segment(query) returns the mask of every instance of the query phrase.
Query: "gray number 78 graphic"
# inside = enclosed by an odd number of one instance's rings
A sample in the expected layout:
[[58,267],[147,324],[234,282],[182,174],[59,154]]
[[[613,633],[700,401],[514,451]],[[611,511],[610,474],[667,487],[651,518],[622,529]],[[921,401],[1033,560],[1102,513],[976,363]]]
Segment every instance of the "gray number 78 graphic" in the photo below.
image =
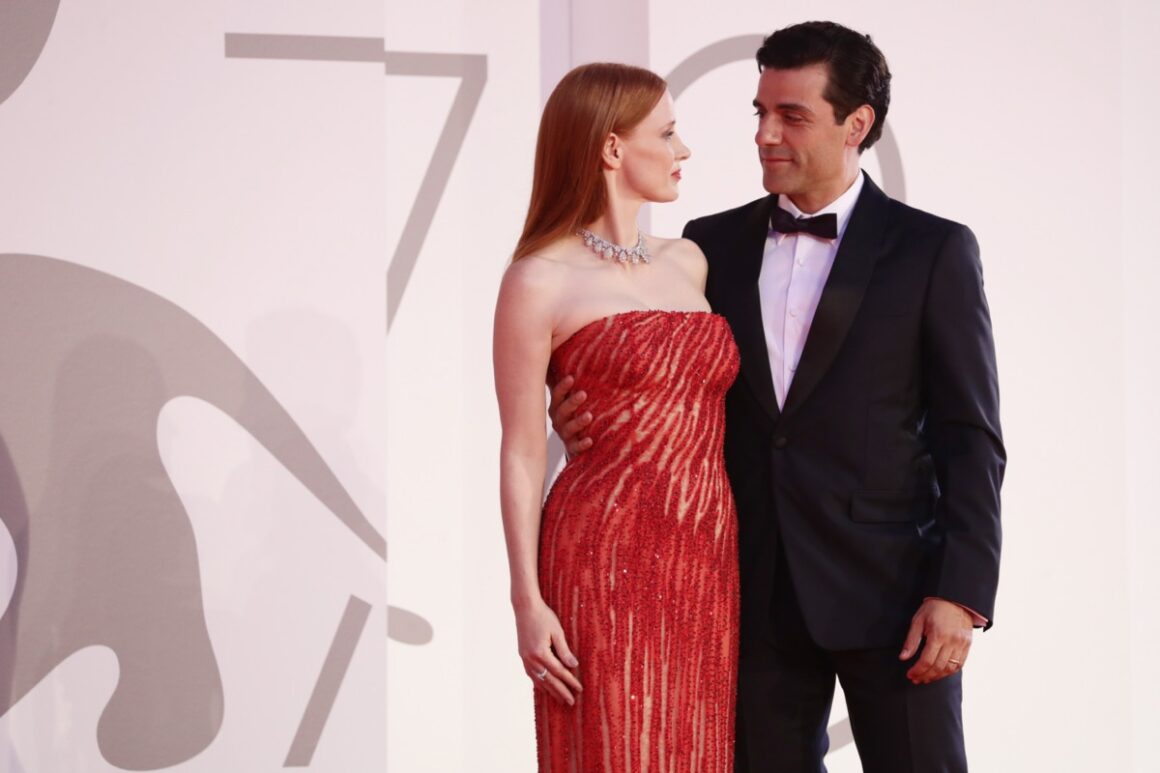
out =
[[226,34],[226,57],[240,58],[384,63],[386,75],[459,77],[460,85],[407,218],[387,271],[387,330],[392,324],[481,97],[487,78],[487,60],[485,55],[406,52],[387,52],[383,38],[250,34]]

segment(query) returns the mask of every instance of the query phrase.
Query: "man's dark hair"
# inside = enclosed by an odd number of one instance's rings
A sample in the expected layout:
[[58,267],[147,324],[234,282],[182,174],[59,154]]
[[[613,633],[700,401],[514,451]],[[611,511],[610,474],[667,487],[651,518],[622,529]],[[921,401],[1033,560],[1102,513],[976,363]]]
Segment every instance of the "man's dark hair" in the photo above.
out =
[[890,73],[884,56],[868,35],[863,35],[833,22],[811,21],[780,29],[765,38],[756,56],[760,71],[769,68],[779,70],[796,69],[816,64],[826,64],[828,73],[827,84],[823,96],[832,107],[837,122],[841,123],[856,109],[864,104],[871,105],[875,114],[874,124],[858,148],[860,152],[870,148],[880,138],[890,99]]

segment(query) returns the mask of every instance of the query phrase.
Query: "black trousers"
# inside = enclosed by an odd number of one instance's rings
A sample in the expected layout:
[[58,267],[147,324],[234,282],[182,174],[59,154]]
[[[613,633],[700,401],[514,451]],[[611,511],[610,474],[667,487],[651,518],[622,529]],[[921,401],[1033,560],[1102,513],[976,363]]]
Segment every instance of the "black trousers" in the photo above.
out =
[[865,773],[962,773],[967,770],[961,717],[962,679],[961,672],[928,685],[914,685],[904,677],[912,663],[897,660],[902,641],[895,648],[836,652],[822,649],[809,636],[783,556],[778,554],[772,610],[773,635],[770,640],[744,641],[739,666],[735,773],[825,773],[824,758],[829,746],[827,729],[836,678],[845,692],[852,733]]

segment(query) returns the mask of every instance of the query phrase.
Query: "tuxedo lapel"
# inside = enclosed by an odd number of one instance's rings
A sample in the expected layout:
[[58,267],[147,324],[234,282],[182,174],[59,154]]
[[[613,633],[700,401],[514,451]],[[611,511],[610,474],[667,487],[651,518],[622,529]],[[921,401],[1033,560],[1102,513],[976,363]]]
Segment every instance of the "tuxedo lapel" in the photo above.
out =
[[855,206],[818,304],[799,363],[784,404],[783,415],[790,415],[805,401],[832,363],[854,320],[880,253],[890,199],[866,176],[863,189]]
[[770,212],[776,201],[776,196],[770,196],[756,203],[746,216],[734,248],[735,254],[728,259],[729,271],[722,289],[725,301],[718,306],[729,321],[739,351],[742,375],[759,402],[773,420],[779,413],[774,391],[762,321],[758,285],[766,238],[768,233]]

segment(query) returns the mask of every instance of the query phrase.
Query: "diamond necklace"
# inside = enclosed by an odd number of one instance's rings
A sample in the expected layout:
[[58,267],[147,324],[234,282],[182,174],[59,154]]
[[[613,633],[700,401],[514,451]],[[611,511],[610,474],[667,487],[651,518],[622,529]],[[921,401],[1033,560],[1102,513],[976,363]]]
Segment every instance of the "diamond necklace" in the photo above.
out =
[[635,247],[629,248],[617,245],[601,237],[586,229],[582,228],[576,232],[583,240],[586,246],[593,250],[601,259],[615,260],[623,264],[630,262],[634,264],[650,262],[650,254],[645,243],[642,231],[638,233],[638,239]]

